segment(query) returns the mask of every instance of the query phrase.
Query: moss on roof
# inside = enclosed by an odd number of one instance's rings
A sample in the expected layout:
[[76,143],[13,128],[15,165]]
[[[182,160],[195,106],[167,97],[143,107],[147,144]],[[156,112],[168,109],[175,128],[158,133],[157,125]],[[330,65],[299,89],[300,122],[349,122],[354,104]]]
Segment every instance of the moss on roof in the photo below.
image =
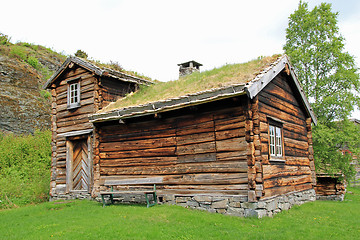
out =
[[259,57],[258,59],[239,64],[228,64],[221,67],[199,73],[199,71],[174,81],[161,82],[148,86],[140,86],[140,88],[137,92],[130,94],[124,98],[120,99],[116,102],[110,104],[99,112],[105,112],[117,109],[144,104],[177,97],[189,94],[193,94],[198,92],[215,88],[219,88],[234,84],[240,84],[249,82],[253,79],[263,70],[269,66],[278,59],[282,55],[274,55],[270,57]]

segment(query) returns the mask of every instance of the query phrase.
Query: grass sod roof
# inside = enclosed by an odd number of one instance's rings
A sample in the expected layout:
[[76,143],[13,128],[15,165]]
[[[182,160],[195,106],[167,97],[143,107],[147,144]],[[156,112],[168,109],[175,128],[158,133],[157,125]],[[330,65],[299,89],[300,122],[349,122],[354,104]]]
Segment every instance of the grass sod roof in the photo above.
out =
[[168,100],[194,94],[213,89],[217,89],[233,85],[246,84],[252,80],[265,69],[278,60],[281,55],[274,55],[270,57],[264,57],[244,63],[238,64],[228,64],[221,67],[199,73],[199,71],[174,81],[165,82],[161,82],[148,86],[141,86],[139,90],[115,102],[110,104],[106,107],[98,112],[99,114],[136,106],[159,102],[160,101]]

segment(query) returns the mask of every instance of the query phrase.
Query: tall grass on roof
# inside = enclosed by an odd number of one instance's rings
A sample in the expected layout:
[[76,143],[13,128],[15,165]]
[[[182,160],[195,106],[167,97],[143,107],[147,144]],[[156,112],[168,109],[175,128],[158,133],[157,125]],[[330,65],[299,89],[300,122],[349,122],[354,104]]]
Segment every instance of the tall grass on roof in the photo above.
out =
[[274,55],[270,57],[259,57],[258,59],[250,61],[246,63],[236,64],[228,64],[221,67],[206,71],[200,73],[196,72],[184,77],[182,77],[178,80],[166,82],[160,82],[150,86],[141,86],[139,91],[130,95],[111,104],[102,110],[102,112],[133,106],[144,104],[191,94],[210,89],[223,87],[228,85],[245,83],[251,80],[265,68],[275,61],[281,55]]

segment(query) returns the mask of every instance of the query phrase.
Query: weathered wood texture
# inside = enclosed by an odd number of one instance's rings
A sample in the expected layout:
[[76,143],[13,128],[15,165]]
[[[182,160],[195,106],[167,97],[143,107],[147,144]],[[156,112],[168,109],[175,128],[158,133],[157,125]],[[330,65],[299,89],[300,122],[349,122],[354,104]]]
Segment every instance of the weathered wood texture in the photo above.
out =
[[[75,65],[73,68],[67,70],[62,74],[61,79],[53,84],[52,96],[53,120],[53,143],[55,147],[53,154],[53,159],[52,163],[54,167],[54,171],[52,171],[52,181],[54,181],[53,185],[66,184],[66,156],[67,152],[66,145],[66,137],[61,135],[74,131],[87,130],[92,130],[93,126],[88,119],[88,114],[94,113],[97,109],[95,103],[95,96],[94,91],[97,79],[93,74],[85,69]],[[68,84],[66,81],[80,77],[80,107],[72,110],[67,109],[67,92]],[[89,176],[93,173],[88,172]],[[89,181],[88,186],[91,184]]]
[[[261,163],[263,171],[263,197],[269,197],[291,191],[295,191],[304,190],[312,188],[314,181],[314,169],[312,152],[311,119],[306,117],[302,104],[298,101],[299,97],[297,97],[287,80],[287,75],[283,73],[277,76],[258,96],[259,102],[259,128],[261,145],[260,149],[261,153]],[[277,119],[282,123],[284,148],[284,156],[281,161],[272,161],[269,152],[269,144],[268,123],[269,117]]]
[[102,107],[106,106],[107,105],[111,102],[115,102],[116,101],[120,98],[125,97],[127,93],[134,92],[136,89],[136,85],[133,83],[120,81],[115,79],[103,77],[101,81],[102,97]]
[[315,187],[316,194],[322,196],[337,195],[341,195],[345,194],[346,187],[345,182],[346,181],[342,181],[335,177],[318,176],[317,183],[317,185]]
[[157,190],[163,194],[212,194],[247,195],[248,182],[247,171],[247,145],[245,139],[245,119],[242,107],[233,107],[226,110],[215,111],[165,119],[156,119],[145,122],[100,126],[97,129],[99,133],[100,189],[104,188],[104,181],[109,180],[121,182],[134,182],[128,186],[120,185],[117,188],[129,189],[146,188],[139,179],[161,178],[162,182],[157,185]]
[[[52,154],[51,194],[55,194],[56,185],[62,184],[66,184],[66,158],[67,154],[66,141],[70,140],[63,136],[70,132],[76,131],[89,130],[93,130],[93,124],[89,122],[88,115],[96,112],[112,101],[116,101],[120,97],[124,97],[126,94],[135,90],[135,84],[105,77],[101,78],[89,71],[76,65],[67,69],[51,87],[52,91],[52,144],[53,156]],[[73,109],[68,109],[67,102],[68,81],[78,79],[80,86],[80,107]],[[94,188],[98,188],[99,174],[99,157],[95,158],[93,167],[95,171],[88,174],[94,176],[94,180],[90,179],[88,181],[94,181]],[[94,136],[94,143],[89,143],[94,152],[98,152],[98,136]],[[93,185],[93,182],[88,182],[88,186]],[[73,188],[78,188],[75,183]]]

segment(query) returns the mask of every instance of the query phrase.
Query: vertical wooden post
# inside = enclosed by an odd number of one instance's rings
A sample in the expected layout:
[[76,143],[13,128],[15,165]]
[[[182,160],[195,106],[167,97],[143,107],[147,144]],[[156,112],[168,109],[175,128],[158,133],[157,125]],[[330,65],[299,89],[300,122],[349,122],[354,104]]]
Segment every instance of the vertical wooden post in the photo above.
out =
[[259,106],[258,96],[253,99],[248,101],[245,113],[246,117],[245,126],[246,133],[245,137],[247,142],[248,148],[247,154],[248,172],[248,202],[256,202],[258,198],[262,196],[262,192],[263,188],[262,183],[262,174],[261,151],[260,126],[259,111],[258,104]]
[[[100,190],[100,155],[99,146],[100,140],[98,130],[99,132],[99,128],[97,128],[94,124],[93,127],[93,150],[92,148],[93,156],[93,185],[91,195],[94,199],[96,197]],[[100,84],[101,86],[101,81],[100,77],[95,77],[94,96],[95,111],[101,110],[102,106],[101,89]]]
[[99,146],[100,142],[99,129],[98,130],[94,124],[93,137],[93,183],[92,192],[91,194],[93,198],[97,197],[98,194],[100,190],[100,155]]
[[73,145],[71,141],[67,139],[66,142],[66,193],[69,193],[71,189],[72,191],[73,186],[72,177],[72,171],[73,165],[72,167],[73,157]]
[[309,157],[311,173],[312,185],[315,186],[316,184],[316,176],[314,160],[313,142],[312,137],[312,122],[311,118],[307,118],[306,121],[307,132],[308,146]]
[[53,197],[56,193],[56,182],[57,174],[56,170],[57,160],[57,126],[56,122],[57,122],[56,110],[57,104],[56,105],[57,100],[57,96],[55,88],[51,89],[52,100],[51,121],[52,121],[51,128],[52,135],[51,144],[52,149],[51,168],[51,174],[50,187],[50,191],[49,195]]

